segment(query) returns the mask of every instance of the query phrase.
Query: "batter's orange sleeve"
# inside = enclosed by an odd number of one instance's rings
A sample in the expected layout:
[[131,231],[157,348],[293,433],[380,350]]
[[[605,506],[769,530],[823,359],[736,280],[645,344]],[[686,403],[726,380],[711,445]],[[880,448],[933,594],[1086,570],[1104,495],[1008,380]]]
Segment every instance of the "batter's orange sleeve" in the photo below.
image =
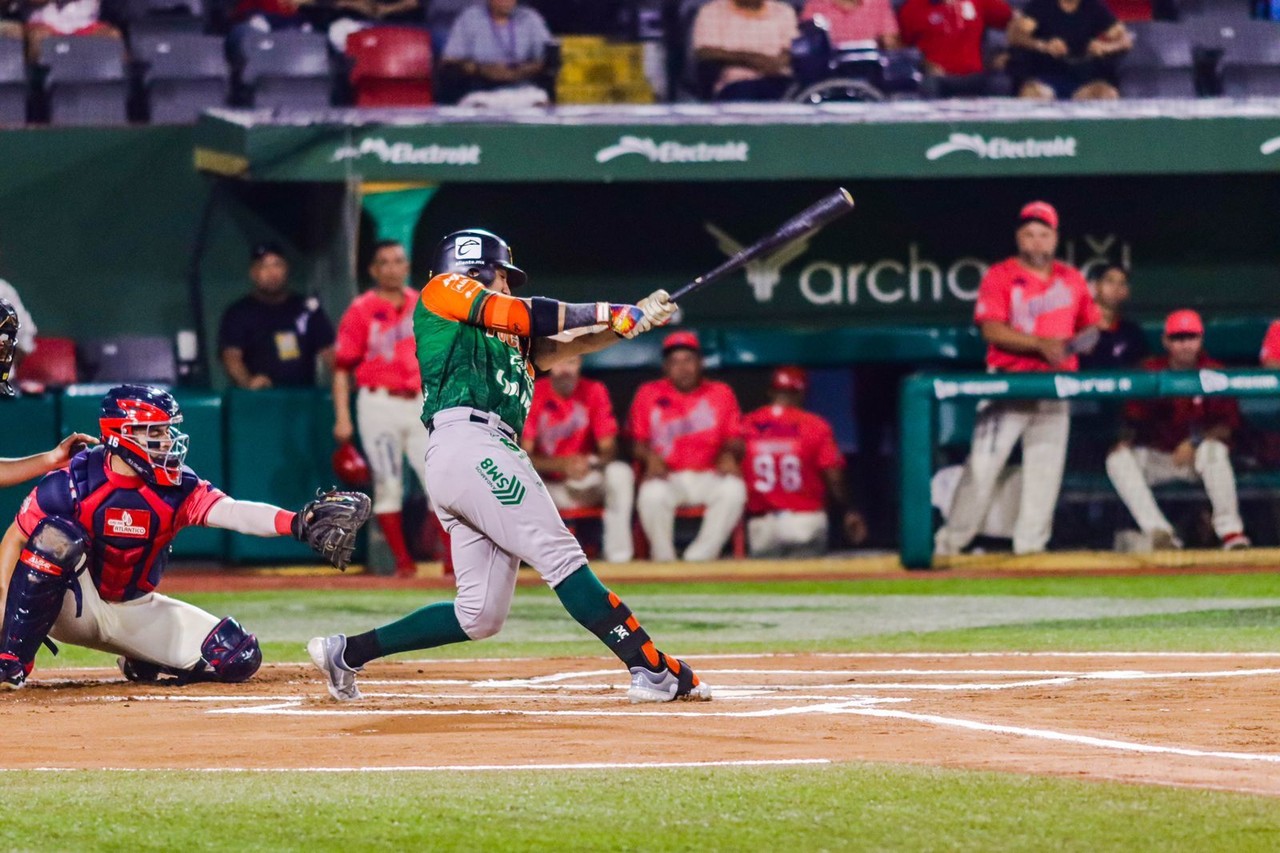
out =
[[487,329],[526,337],[530,335],[531,323],[529,305],[522,300],[488,290],[478,281],[456,274],[443,274],[435,277],[423,288],[420,299],[426,309],[443,318]]

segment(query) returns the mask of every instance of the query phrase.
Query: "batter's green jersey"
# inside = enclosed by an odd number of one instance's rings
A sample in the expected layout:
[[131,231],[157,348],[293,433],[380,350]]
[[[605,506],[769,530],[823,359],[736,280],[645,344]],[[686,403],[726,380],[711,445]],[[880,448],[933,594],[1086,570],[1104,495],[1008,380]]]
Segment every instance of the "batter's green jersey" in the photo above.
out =
[[[415,309],[413,325],[424,396],[422,418],[425,424],[436,412],[453,407],[467,407],[496,414],[519,435],[522,431],[532,400],[533,379],[528,365],[529,339],[492,331],[445,316],[426,307],[431,302],[426,290],[439,287],[439,282],[461,276],[439,276],[429,282]],[[466,300],[470,305],[460,306],[456,287],[442,292],[450,306],[469,311],[469,319],[474,322],[480,315],[484,294]]]

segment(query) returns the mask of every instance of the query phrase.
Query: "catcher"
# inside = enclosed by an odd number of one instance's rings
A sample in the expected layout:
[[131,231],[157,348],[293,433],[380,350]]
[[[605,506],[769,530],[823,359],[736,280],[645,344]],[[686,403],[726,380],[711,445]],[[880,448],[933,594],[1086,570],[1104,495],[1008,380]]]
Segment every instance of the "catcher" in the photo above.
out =
[[342,569],[351,556],[356,531],[369,515],[370,502],[363,494],[330,492],[295,513],[267,504],[234,500],[184,466],[189,437],[180,431],[183,416],[172,394],[152,386],[124,385],[111,389],[102,400],[99,424],[103,445],[78,452],[67,465],[45,476],[28,497],[0,543],[0,597],[4,598],[3,626],[0,630],[0,688],[20,689],[31,672],[37,649],[47,638],[118,654],[121,672],[131,681],[157,680],[243,682],[257,671],[262,659],[258,641],[232,617],[218,618],[189,604],[155,593],[166,567],[169,543],[178,531],[187,526],[210,526],[258,536],[294,535]]
[[[75,450],[82,446],[96,443],[96,439],[82,433],[73,433],[49,451],[21,458],[0,459],[0,487],[12,486],[45,474],[67,463]],[[0,297],[0,398],[10,398],[16,395],[9,381],[17,353],[16,345],[20,326],[19,316],[11,303]]]

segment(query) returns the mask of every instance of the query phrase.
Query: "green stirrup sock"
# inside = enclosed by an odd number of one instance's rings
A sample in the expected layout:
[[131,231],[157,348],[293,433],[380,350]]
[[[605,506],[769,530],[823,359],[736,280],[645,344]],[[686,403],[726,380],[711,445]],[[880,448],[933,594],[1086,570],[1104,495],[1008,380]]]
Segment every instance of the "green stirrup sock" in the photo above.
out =
[[426,649],[466,641],[470,639],[460,626],[455,611],[453,601],[427,605],[390,624],[377,628],[374,633],[383,654],[388,655],[408,651]]
[[644,629],[626,605],[613,593],[603,586],[589,566],[583,565],[553,589],[568,613],[609,647],[612,652],[629,667],[643,666],[656,670],[661,666],[661,658]]

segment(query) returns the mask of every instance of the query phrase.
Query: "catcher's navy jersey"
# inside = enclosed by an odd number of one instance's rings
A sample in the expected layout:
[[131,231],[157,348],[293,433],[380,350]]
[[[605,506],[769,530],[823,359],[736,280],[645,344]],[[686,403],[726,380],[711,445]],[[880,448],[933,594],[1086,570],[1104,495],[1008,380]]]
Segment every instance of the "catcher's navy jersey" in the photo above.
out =
[[16,523],[28,537],[42,517],[55,516],[75,521],[87,532],[91,544],[88,571],[103,601],[125,601],[138,598],[156,589],[166,567],[170,542],[182,527],[204,525],[210,508],[226,495],[199,477],[189,468],[183,467],[181,484],[172,487],[151,485],[140,479],[112,472],[105,448],[97,447],[78,453],[67,466],[45,476],[22,504]]

